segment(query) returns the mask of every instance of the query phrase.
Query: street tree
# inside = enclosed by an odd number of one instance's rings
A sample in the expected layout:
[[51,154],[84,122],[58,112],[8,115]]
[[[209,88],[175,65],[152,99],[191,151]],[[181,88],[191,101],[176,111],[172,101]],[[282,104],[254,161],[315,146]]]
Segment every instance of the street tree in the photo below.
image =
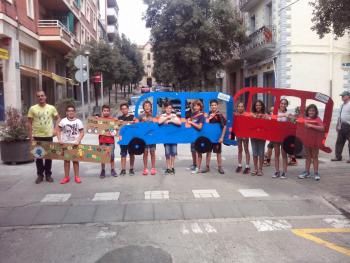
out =
[[143,0],[148,6],[145,16],[146,26],[151,28],[151,40],[154,52],[156,77],[158,82],[173,83],[190,86],[202,86],[206,87],[215,80],[216,71],[223,67],[224,62],[232,58],[240,43],[244,42],[245,32],[242,24],[242,20],[233,6],[230,0]]
[[345,34],[350,32],[350,0],[315,0],[310,4],[314,7],[312,21],[314,24],[312,30],[316,31],[320,38],[323,38],[325,34],[333,32],[336,37],[341,37]]

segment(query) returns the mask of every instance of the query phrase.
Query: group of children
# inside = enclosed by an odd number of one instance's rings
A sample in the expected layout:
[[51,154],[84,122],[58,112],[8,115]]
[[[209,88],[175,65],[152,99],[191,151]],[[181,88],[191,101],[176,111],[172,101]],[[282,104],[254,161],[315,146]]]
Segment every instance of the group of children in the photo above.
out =
[[[224,116],[218,109],[218,101],[214,100],[210,101],[210,111],[208,115],[203,112],[203,103],[199,100],[194,100],[191,105],[192,112],[190,117],[186,119],[186,125],[191,126],[197,130],[201,130],[205,122],[216,123],[220,125],[222,131],[218,143],[213,144],[212,149],[206,153],[206,164],[204,169],[201,169],[203,154],[195,150],[195,143],[191,143],[192,163],[191,169],[193,174],[210,172],[211,151],[217,154],[218,173],[224,174],[222,163],[222,144],[226,130],[226,120]],[[238,146],[238,166],[236,170],[237,173],[249,174],[259,176],[263,176],[263,169],[265,150],[265,140],[250,138],[252,149],[254,170],[250,170],[249,138],[237,138]],[[61,120],[58,126],[57,136],[59,143],[67,143],[80,144],[84,134],[84,129],[83,124],[76,116],[75,107],[71,105],[66,107],[66,117]],[[123,115],[117,116],[119,121],[128,123],[143,122],[153,122],[152,109],[152,102],[146,101],[142,104],[144,112],[136,119],[133,114],[129,114],[129,107],[127,103],[120,104],[120,110]],[[287,178],[287,155],[280,143],[272,142],[275,153],[275,173],[271,176],[274,178]],[[310,167],[312,162],[314,169],[314,174],[315,180],[320,180],[320,176],[318,172],[318,148],[305,147],[306,158],[305,165],[305,171],[298,177],[302,179],[310,177]],[[324,128],[321,120],[318,116],[318,110],[315,104],[311,104],[306,109],[306,116],[305,127],[323,132]],[[156,158],[155,154],[156,148],[155,144],[146,145],[143,155],[143,176],[149,175],[148,164],[149,155],[151,160],[151,166],[150,175],[156,175],[157,171],[155,167]],[[158,117],[158,125],[172,125],[181,126],[181,120],[173,111],[172,105],[166,102],[164,105],[164,112]],[[165,174],[175,174],[175,158],[177,154],[177,144],[164,144],[166,163],[166,167]],[[115,142],[114,136],[99,135],[99,145],[110,146],[112,150],[110,165],[111,165],[111,176],[117,177],[114,160]],[[270,114],[266,113],[263,101],[258,100],[253,104],[252,111],[252,117],[257,118],[270,119],[273,112],[272,110]],[[282,99],[277,114],[277,121],[289,121],[293,116],[287,112],[288,102],[286,99]],[[128,153],[128,146],[120,145],[121,167],[120,175],[126,175],[126,160]],[[61,184],[67,184],[70,180],[69,174],[70,166],[70,161],[64,160],[64,169],[65,177],[61,180]],[[82,183],[79,174],[79,162],[73,161],[74,174],[76,183]],[[103,104],[101,117],[106,118],[114,119],[111,115],[110,107]],[[135,175],[134,170],[135,156],[129,153],[130,164],[129,175]],[[241,101],[237,106],[236,115],[245,114],[245,106]],[[101,169],[100,178],[106,178],[105,164],[101,164]],[[244,169],[242,168],[243,150],[244,150],[246,163]],[[282,155],[282,172],[280,169],[280,155]]]

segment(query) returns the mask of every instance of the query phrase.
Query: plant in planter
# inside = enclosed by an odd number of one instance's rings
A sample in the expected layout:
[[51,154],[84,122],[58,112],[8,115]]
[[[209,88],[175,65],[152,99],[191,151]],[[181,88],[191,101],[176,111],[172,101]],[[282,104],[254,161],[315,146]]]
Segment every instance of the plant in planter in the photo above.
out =
[[32,161],[33,159],[30,153],[30,141],[28,137],[27,118],[23,116],[19,110],[12,107],[9,107],[6,111],[6,120],[4,125],[0,126],[1,155],[1,160],[6,163],[15,163]]

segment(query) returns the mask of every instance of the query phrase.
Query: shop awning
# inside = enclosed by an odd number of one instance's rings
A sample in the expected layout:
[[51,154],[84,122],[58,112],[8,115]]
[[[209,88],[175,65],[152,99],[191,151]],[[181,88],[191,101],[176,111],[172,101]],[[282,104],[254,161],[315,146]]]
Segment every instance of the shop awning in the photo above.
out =
[[75,85],[75,83],[72,79],[61,76],[49,71],[44,70],[40,70],[30,67],[22,65],[19,68],[25,72],[35,76],[37,76],[40,74],[47,77],[52,79],[56,82],[63,85],[67,82],[72,85]]

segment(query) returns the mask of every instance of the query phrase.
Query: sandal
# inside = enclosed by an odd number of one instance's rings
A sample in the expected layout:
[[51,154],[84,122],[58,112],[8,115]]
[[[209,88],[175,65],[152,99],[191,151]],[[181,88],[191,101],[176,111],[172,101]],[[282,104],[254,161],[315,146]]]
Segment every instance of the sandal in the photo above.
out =
[[261,170],[257,172],[257,176],[263,176],[263,172]]
[[256,171],[258,170],[255,170],[251,172],[251,176],[256,176],[258,172]]

